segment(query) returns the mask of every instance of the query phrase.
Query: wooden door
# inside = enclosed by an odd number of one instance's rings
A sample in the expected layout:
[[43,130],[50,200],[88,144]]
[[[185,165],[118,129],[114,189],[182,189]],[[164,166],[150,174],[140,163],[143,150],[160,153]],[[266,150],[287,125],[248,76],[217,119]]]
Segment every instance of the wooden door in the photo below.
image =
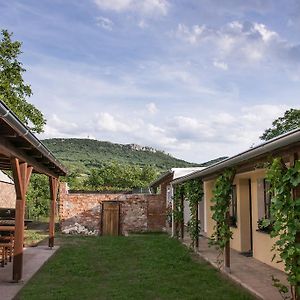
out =
[[116,202],[104,202],[103,205],[103,223],[102,234],[105,235],[114,236],[118,236],[119,234],[119,211],[120,209],[119,202],[114,201]]

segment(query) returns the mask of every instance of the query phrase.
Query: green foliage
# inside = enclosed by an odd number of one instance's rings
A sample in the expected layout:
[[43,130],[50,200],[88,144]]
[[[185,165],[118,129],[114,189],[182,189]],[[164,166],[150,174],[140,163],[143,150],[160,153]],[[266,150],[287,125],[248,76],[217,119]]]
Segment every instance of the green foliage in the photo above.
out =
[[186,167],[194,165],[197,166],[197,164],[193,164],[182,160],[177,159],[161,151],[157,151],[155,152],[147,150],[144,151],[132,149],[130,145],[119,144],[107,142],[88,139],[47,139],[42,142],[52,151],[54,155],[68,167],[71,171],[75,171],[78,175],[83,174],[88,174],[91,169],[100,167],[108,162],[114,161],[123,164],[132,164],[140,166],[140,167],[149,166],[155,167],[159,172],[163,172],[173,167]]
[[214,231],[211,238],[210,244],[216,246],[218,250],[222,253],[226,245],[232,237],[232,233],[229,226],[227,218],[228,216],[232,190],[232,184],[234,179],[235,173],[235,169],[227,169],[217,178],[213,192],[213,196],[212,200],[213,206],[210,208],[213,212],[212,219],[216,222],[214,226]]
[[26,209],[27,213],[27,217],[30,219],[35,218],[33,219],[38,219],[42,216],[49,216],[50,194],[49,181],[47,176],[38,174],[33,174],[30,180],[30,184],[27,193]]
[[[71,173],[74,172],[79,177],[82,175],[89,174],[93,168],[98,168],[112,161],[123,164],[132,164],[140,166],[141,168],[149,166],[154,167],[159,172],[164,172],[175,167],[184,167],[199,166],[199,164],[191,163],[177,159],[161,151],[139,150],[132,149],[130,145],[119,144],[107,142],[88,139],[51,139],[43,140],[43,142],[60,161],[68,168]],[[208,165],[222,159],[221,158],[216,160],[204,163],[203,165]]]
[[292,130],[300,127],[300,109],[290,109],[285,112],[283,117],[280,117],[273,121],[272,126],[271,128],[265,130],[264,134],[259,138],[266,141],[271,139],[279,135],[283,134]]
[[195,242],[198,240],[200,229],[201,229],[197,214],[198,210],[198,205],[201,200],[202,202],[203,196],[203,183],[201,179],[198,178],[187,181],[185,184],[185,192],[188,202],[189,200],[189,205],[191,213],[191,218],[188,225],[188,231],[192,240],[192,246],[195,246]]
[[33,131],[39,133],[43,131],[43,127],[46,122],[42,113],[33,105],[26,101],[26,97],[30,97],[32,93],[30,85],[25,84],[22,75],[26,71],[23,67],[21,62],[17,59],[21,52],[21,43],[17,41],[12,42],[11,37],[13,35],[6,30],[2,30],[2,39],[0,42],[0,100],[4,102],[18,117],[19,119]]
[[[273,248],[274,251],[278,252],[280,257],[279,261],[283,261],[285,265],[285,270],[288,276],[288,280],[291,285],[293,294],[296,295],[296,288],[300,286],[300,198],[294,199],[292,190],[300,185],[300,160],[296,161],[294,166],[287,168],[282,160],[278,158],[275,158],[267,171],[267,178],[271,184],[271,192],[273,196],[271,204],[271,215],[274,222],[271,233],[271,237],[276,238]],[[297,295],[300,296],[299,290]],[[274,258],[277,257],[275,253]]]
[[84,186],[92,190],[96,190],[127,189],[140,188],[149,186],[150,182],[154,180],[157,176],[157,172],[153,167],[149,166],[145,166],[142,168],[136,165],[122,164],[115,162],[111,162],[102,166],[97,169],[92,169],[90,174],[84,182]]
[[177,185],[174,187],[175,189],[173,197],[174,208],[173,209],[173,217],[175,224],[175,233],[176,237],[179,237],[179,224],[181,224],[184,220],[184,208],[182,204],[182,200],[185,196],[185,185],[183,184],[179,185]]

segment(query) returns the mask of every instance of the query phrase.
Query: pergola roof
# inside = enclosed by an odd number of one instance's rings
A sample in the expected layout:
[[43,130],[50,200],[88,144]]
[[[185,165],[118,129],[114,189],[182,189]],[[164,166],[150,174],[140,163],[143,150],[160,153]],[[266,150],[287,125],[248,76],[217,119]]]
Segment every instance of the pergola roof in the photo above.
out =
[[66,168],[62,165],[38,138],[30,132],[30,131],[6,105],[0,100],[0,169],[5,170],[12,170],[11,158],[15,157],[33,167],[33,172],[40,173],[56,178],[60,176],[65,176],[67,172]]

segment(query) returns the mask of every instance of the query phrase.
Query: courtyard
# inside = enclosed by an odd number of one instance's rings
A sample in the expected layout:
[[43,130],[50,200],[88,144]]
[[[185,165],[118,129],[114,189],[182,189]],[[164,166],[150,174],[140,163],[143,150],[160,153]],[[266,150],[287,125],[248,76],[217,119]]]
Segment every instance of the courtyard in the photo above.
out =
[[170,238],[165,234],[139,234],[126,237],[93,237],[71,236],[59,236],[58,241],[60,248],[20,292],[16,299],[254,299],[250,294],[226,278],[206,262],[201,260],[178,241]]

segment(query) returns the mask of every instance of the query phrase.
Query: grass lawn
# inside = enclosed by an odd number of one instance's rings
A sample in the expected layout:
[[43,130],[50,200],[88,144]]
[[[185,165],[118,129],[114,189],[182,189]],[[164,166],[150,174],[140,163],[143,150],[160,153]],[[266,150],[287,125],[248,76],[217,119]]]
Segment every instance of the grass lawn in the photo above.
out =
[[41,221],[32,221],[34,222],[28,224],[28,226],[24,232],[25,236],[24,237],[24,243],[26,247],[34,246],[36,245],[47,238],[48,238],[49,235],[48,230],[49,224],[48,220],[45,220]]
[[33,278],[22,290],[19,299],[140,299],[253,299],[249,294],[220,275],[219,272],[206,263],[195,258],[191,252],[177,241],[164,234],[146,234],[127,237],[86,237],[66,236],[61,238],[61,247],[55,255]]

